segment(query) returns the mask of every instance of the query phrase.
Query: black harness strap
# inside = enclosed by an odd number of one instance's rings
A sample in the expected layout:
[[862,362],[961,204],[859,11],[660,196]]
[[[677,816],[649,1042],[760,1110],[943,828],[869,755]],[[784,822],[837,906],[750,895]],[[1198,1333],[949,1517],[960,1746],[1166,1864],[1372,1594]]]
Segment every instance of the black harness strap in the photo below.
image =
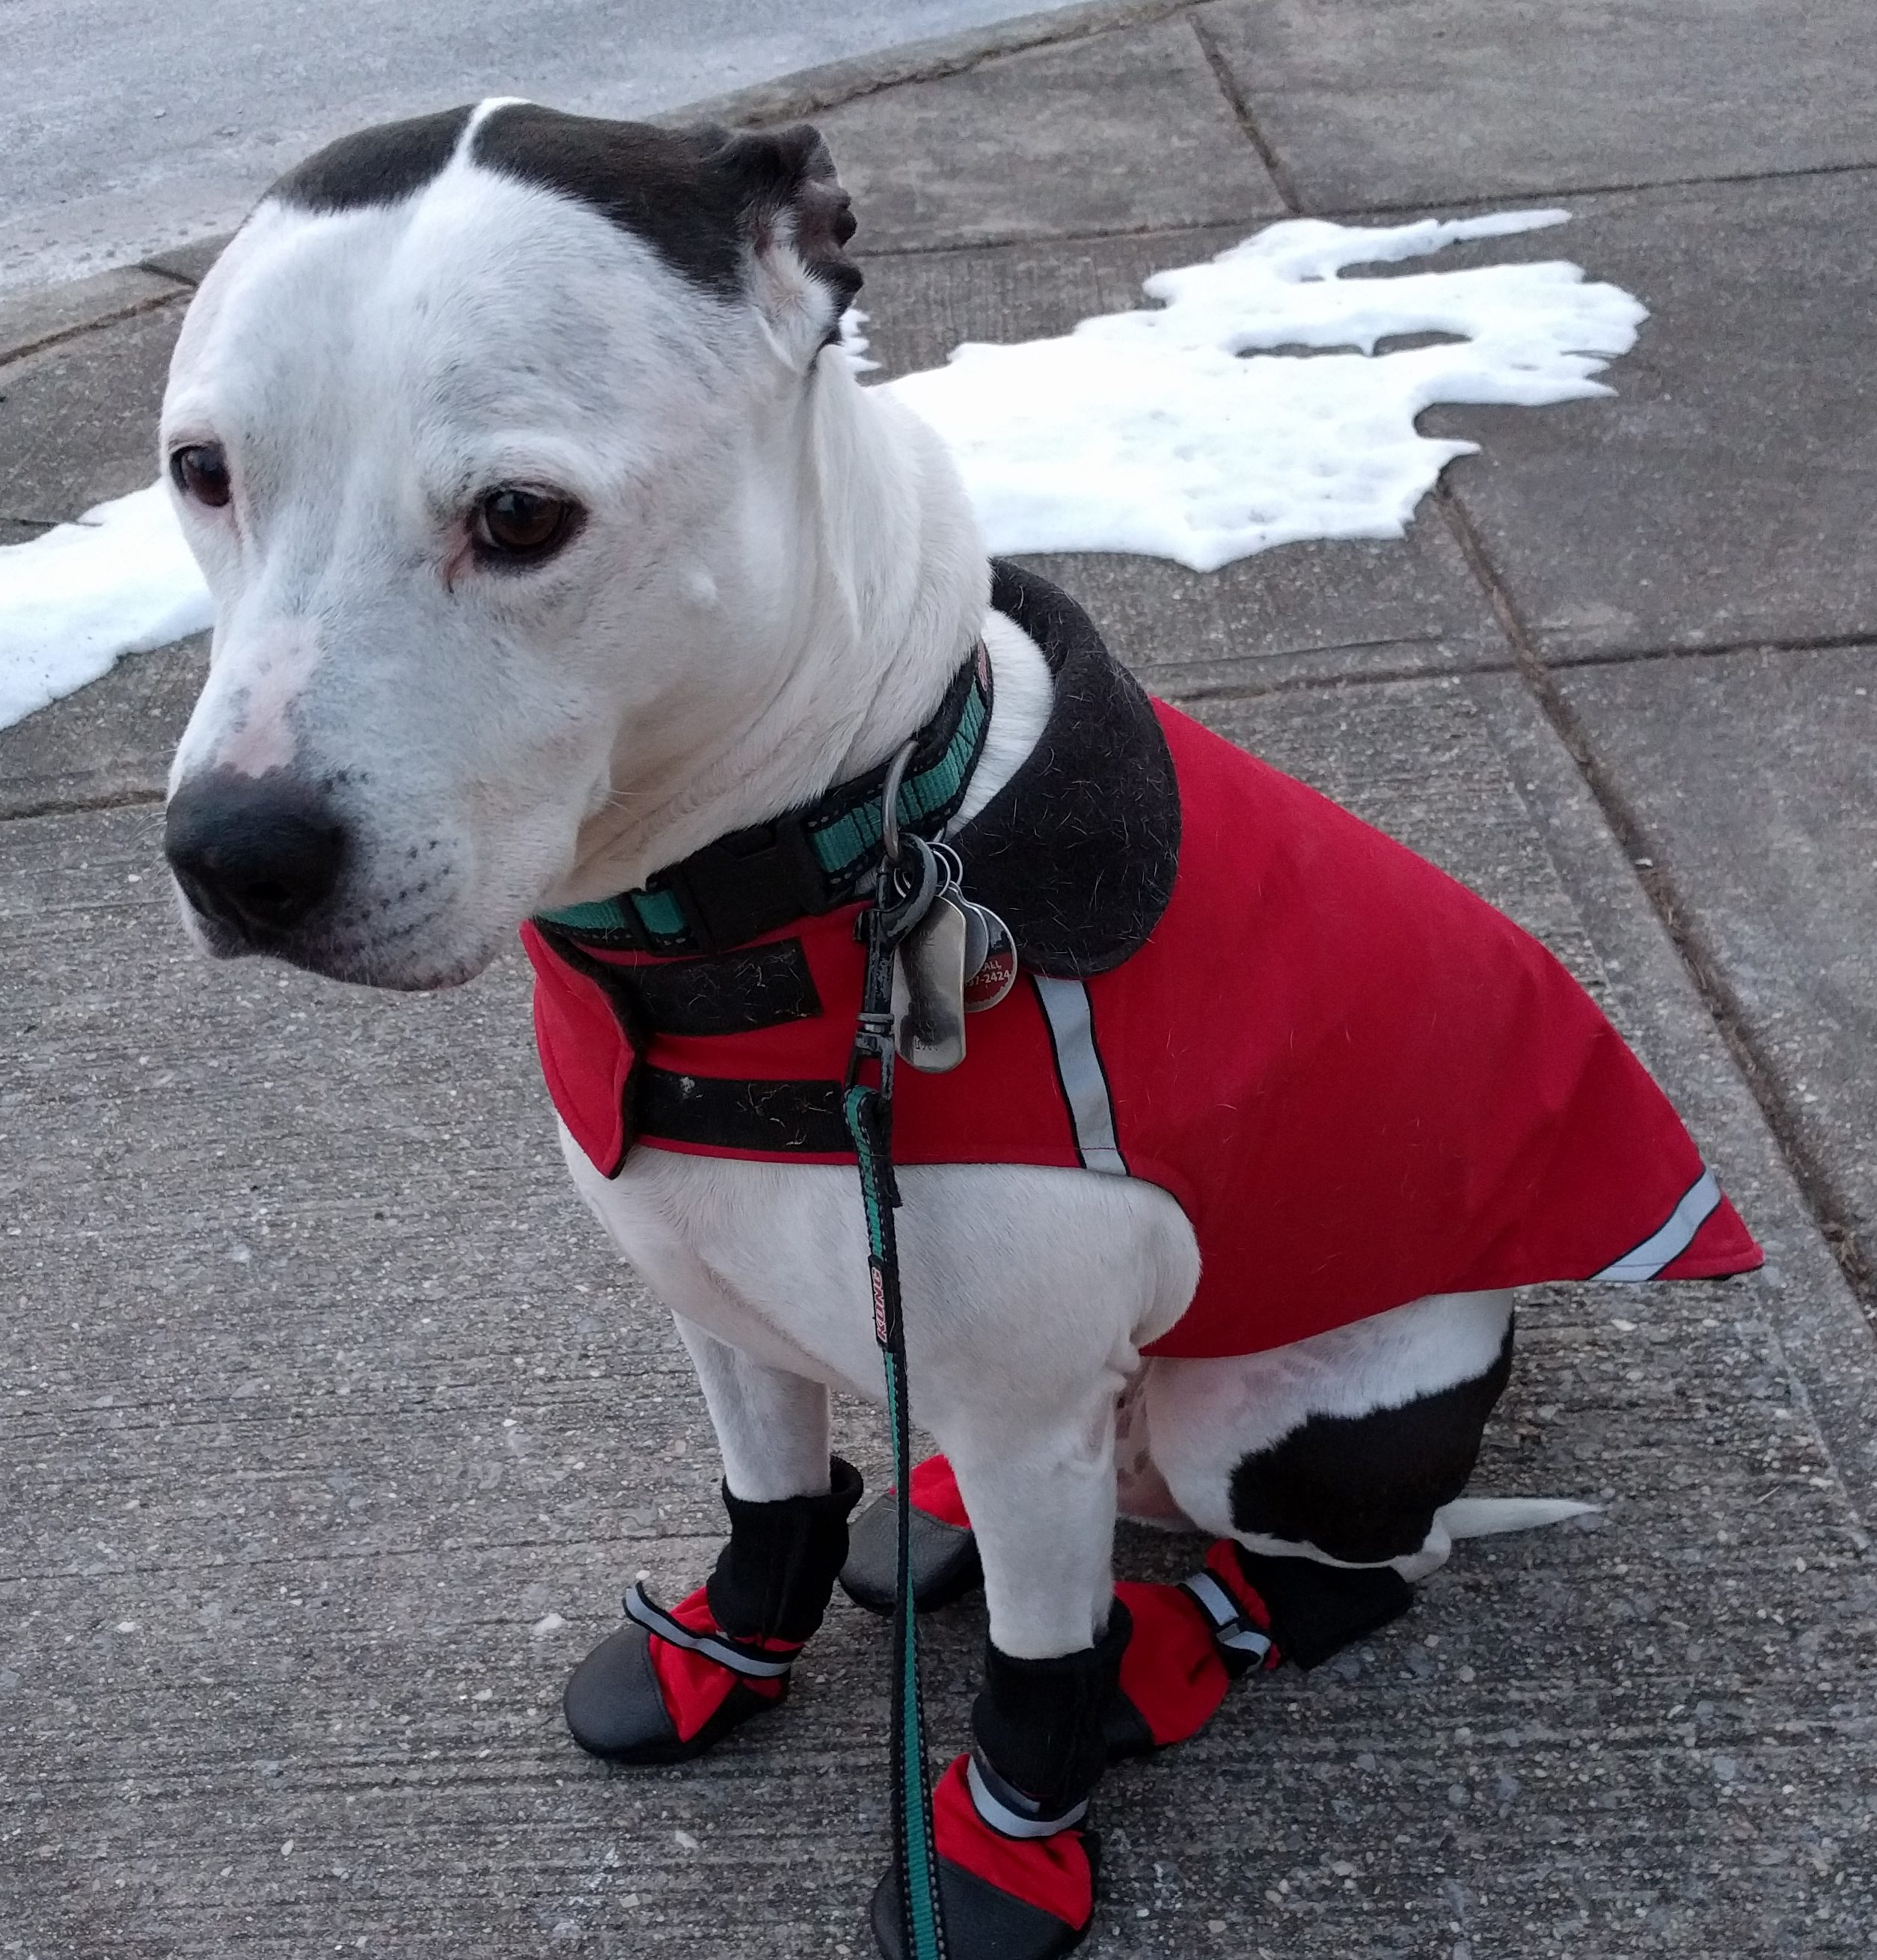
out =
[[635,1074],[633,1112],[635,1140],[717,1149],[845,1157],[852,1145],[843,1106],[841,1086],[835,1080],[721,1078],[684,1074],[645,1064]]

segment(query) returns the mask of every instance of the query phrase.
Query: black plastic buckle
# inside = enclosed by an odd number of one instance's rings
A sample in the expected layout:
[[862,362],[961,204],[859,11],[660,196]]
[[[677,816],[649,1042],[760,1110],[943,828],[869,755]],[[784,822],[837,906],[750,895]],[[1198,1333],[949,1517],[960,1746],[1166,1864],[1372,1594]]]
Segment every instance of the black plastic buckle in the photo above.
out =
[[689,934],[699,951],[727,951],[797,918],[831,910],[834,899],[802,819],[789,816],[721,838],[651,880],[650,886],[670,892],[680,907]]

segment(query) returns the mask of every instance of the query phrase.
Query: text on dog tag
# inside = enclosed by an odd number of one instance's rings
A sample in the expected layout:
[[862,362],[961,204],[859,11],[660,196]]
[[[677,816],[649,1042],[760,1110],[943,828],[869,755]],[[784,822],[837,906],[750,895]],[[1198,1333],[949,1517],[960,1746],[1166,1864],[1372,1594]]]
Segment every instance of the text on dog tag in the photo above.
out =
[[970,934],[973,956],[968,956],[963,1004],[967,1013],[980,1012],[998,1004],[1009,993],[1017,977],[1019,963],[1013,938],[1001,918],[988,908],[966,901],[976,929]]

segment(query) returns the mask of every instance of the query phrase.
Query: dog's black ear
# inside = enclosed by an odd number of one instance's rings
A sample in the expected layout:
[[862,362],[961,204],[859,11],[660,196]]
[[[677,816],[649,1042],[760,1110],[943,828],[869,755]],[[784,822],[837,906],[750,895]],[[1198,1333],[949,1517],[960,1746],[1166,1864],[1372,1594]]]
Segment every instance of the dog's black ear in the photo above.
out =
[[776,132],[719,133],[716,160],[736,187],[743,226],[762,283],[758,301],[784,342],[811,359],[821,347],[839,337],[841,319],[862,285],[862,273],[845,250],[857,228],[849,194],[840,186],[827,145],[818,131],[806,123]]

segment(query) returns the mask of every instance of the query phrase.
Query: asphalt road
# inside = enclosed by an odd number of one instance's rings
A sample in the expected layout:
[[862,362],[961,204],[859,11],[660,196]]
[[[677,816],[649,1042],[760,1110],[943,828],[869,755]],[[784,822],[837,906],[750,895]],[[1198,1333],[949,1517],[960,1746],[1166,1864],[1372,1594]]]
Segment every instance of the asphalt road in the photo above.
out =
[[235,223],[272,177],[310,147],[358,125],[495,94],[517,94],[595,113],[641,114],[821,63],[1049,7],[1053,0],[536,0],[498,10],[441,0],[8,0],[3,9],[6,105],[0,114],[0,293],[73,278]]

